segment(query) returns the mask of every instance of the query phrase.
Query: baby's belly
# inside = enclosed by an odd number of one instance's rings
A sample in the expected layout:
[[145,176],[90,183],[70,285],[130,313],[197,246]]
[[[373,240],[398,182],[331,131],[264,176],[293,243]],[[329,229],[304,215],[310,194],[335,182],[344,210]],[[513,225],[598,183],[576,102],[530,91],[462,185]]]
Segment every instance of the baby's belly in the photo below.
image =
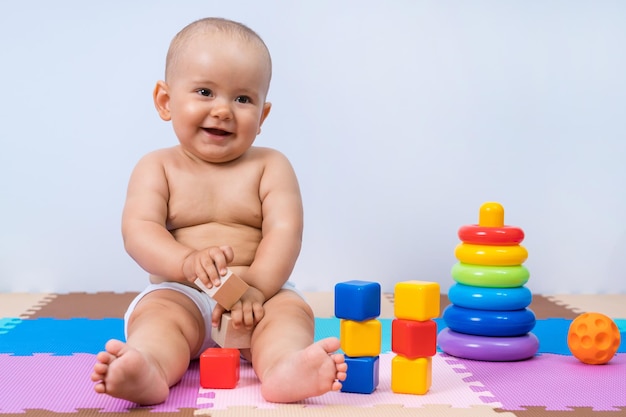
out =
[[262,235],[260,229],[242,225],[233,225],[218,223],[209,223],[178,229],[171,231],[176,240],[184,245],[197,250],[201,250],[213,246],[220,246],[227,245],[232,247],[234,252],[234,259],[230,266],[249,266],[253,260]]
[[235,258],[228,266],[235,267],[248,267],[252,262],[261,238],[261,231],[257,228],[236,224],[212,223],[207,223],[178,229],[171,231],[174,238],[184,245],[197,250],[201,250],[213,246],[230,246],[233,250]]
[[[227,245],[232,247],[234,252],[234,260],[229,265],[236,274],[244,274],[253,260],[259,243],[261,239],[261,231],[255,228],[241,225],[230,225],[218,223],[208,223],[189,227],[181,228],[171,231],[176,240],[186,246],[197,250],[201,250],[213,246],[222,246]],[[152,283],[159,283],[167,280],[154,275],[149,278]]]

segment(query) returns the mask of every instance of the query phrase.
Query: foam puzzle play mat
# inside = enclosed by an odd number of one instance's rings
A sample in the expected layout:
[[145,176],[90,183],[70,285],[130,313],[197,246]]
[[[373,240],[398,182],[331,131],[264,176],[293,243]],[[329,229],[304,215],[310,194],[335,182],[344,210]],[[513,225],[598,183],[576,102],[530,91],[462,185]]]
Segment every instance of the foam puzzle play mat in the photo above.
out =
[[[405,323],[408,333],[393,329],[397,313],[394,302],[399,302],[397,294],[382,294],[377,317],[364,316],[361,321],[376,320],[375,330],[380,336],[379,352],[376,356],[376,378],[374,387],[367,385],[367,372],[358,378],[355,392],[332,392],[294,404],[280,405],[266,402],[260,395],[258,382],[250,365],[242,360],[239,364],[239,379],[233,389],[203,388],[200,383],[199,361],[192,362],[182,381],[173,388],[167,402],[156,406],[144,407],[95,393],[89,377],[96,355],[110,338],[123,338],[123,313],[136,293],[110,293],[22,294],[0,294],[0,416],[112,416],[147,415],[265,416],[525,416],[626,416],[626,348],[623,342],[605,364],[597,365],[584,363],[572,354],[568,345],[568,333],[574,319],[589,311],[599,312],[611,318],[623,340],[626,329],[626,295],[553,296],[532,295],[530,306],[536,318],[532,331],[538,342],[536,353],[523,360],[505,361],[475,360],[449,354],[436,345],[417,351],[392,339],[392,333],[410,335],[411,323]],[[391,379],[398,351],[409,356],[421,355],[429,366],[430,380],[425,393],[398,393],[413,389]],[[334,292],[305,293],[316,314],[316,339],[348,332],[336,315]],[[433,327],[438,335],[452,331],[442,316],[432,317],[427,311],[421,321],[433,320],[423,328],[431,334]],[[439,295],[439,308],[442,313],[455,306],[446,295]],[[368,343],[361,341],[355,345],[358,349]]]

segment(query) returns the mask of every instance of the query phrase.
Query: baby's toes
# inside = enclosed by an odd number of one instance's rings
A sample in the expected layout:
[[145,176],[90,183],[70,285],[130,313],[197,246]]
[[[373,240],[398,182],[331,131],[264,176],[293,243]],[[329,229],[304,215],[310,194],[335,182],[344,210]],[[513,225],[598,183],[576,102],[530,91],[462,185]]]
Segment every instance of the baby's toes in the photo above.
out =
[[113,361],[114,357],[109,353],[105,351],[102,351],[97,354],[96,359],[99,363],[107,365],[111,363]]
[[92,374],[97,375],[99,375],[104,376],[106,373],[108,369],[109,365],[107,364],[101,363],[99,362],[95,364],[94,365],[93,369],[94,373]]
[[333,354],[331,356],[334,362],[337,364],[345,363],[345,355],[341,354]]

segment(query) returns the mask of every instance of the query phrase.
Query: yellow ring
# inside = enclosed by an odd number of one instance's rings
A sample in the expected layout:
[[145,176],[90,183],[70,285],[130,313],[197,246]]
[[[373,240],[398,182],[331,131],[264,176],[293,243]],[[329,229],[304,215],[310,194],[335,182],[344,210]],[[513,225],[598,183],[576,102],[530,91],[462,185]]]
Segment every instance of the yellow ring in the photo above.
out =
[[467,264],[497,266],[509,266],[520,265],[528,258],[528,252],[522,245],[504,246],[480,245],[461,243],[455,248],[455,256],[461,262]]

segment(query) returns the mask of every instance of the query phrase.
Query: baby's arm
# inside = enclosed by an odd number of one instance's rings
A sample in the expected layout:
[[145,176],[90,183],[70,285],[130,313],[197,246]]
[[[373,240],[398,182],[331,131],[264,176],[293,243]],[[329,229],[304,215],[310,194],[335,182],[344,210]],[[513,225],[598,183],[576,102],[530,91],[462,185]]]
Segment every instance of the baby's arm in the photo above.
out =
[[[167,228],[167,222],[169,191],[163,160],[166,156],[167,149],[146,155],[139,161],[130,178],[122,220],[122,231],[126,250],[141,267],[152,274],[171,281],[187,282],[192,281],[198,276],[194,266],[203,263],[210,264],[213,275],[212,279],[219,280],[213,264],[224,270],[233,257],[233,252],[230,247],[210,248],[204,251],[196,251],[176,241]],[[183,265],[187,265],[188,272],[183,270]]]
[[257,249],[255,257],[244,278],[249,284],[260,291],[267,300],[277,293],[289,278],[301,249],[303,222],[303,211],[301,197],[297,178],[291,165],[285,156],[275,151],[268,150],[266,166],[260,184],[260,196],[262,204],[262,239]]
[[[303,210],[300,192],[296,176],[290,163],[282,154],[271,150],[264,150],[263,158],[266,158],[265,168],[261,179],[259,192],[262,204],[262,238],[257,248],[254,260],[245,274],[241,276],[250,286],[238,303],[233,306],[231,313],[234,328],[243,324],[250,329],[264,317],[263,303],[277,293],[283,286],[290,276],[300,251],[303,225]],[[213,326],[218,326],[223,308],[217,305],[212,316]]]

